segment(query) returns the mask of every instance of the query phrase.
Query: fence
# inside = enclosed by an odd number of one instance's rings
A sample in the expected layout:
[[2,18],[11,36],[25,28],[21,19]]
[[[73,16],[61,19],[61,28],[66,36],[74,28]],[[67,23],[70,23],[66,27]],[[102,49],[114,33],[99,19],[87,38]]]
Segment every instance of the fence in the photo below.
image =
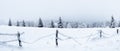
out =
[[[59,45],[59,40],[60,40],[62,39],[58,36],[60,35],[67,38],[67,39],[71,39],[75,42],[80,45],[80,43],[74,38],[70,36],[64,34],[60,32],[58,31],[60,30],[55,30],[57,31],[53,34],[46,35],[38,38],[38,39],[31,43],[27,42],[21,40],[21,35],[25,33],[24,32],[22,33],[18,32],[15,34],[6,34],[0,33],[0,36],[16,36],[17,38],[17,40],[4,41],[6,42],[3,43],[8,42],[18,41],[18,46],[21,47],[22,47],[22,42],[25,43],[33,44],[34,43],[44,38],[48,38],[50,36],[55,36],[55,44],[57,48]],[[99,30],[98,33],[91,35],[90,34],[88,38],[89,40],[91,36],[98,35],[100,39],[101,38],[104,37],[106,35],[110,35],[105,33],[101,30]],[[116,32],[117,32],[118,35],[119,33],[119,29],[118,28]]]
[[21,35],[25,32],[21,33],[17,32],[16,34],[8,34],[0,33],[0,36],[16,36],[17,38],[17,40],[12,40],[6,41],[2,41],[2,43],[13,42],[14,41],[18,41],[18,46],[21,47],[22,47]]

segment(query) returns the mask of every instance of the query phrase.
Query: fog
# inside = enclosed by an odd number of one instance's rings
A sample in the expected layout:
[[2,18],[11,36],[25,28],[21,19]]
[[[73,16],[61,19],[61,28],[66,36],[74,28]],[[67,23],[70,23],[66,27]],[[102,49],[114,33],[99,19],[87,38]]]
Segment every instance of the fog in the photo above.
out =
[[56,20],[60,17],[63,17],[61,18],[67,21],[75,21],[88,22],[101,21],[105,21],[110,19],[112,15],[117,19],[119,20],[120,18],[120,0],[0,0],[0,22],[4,22],[8,21],[9,17],[10,18],[13,20],[24,20],[22,19],[29,20],[35,20],[39,18],[40,17],[44,20]]

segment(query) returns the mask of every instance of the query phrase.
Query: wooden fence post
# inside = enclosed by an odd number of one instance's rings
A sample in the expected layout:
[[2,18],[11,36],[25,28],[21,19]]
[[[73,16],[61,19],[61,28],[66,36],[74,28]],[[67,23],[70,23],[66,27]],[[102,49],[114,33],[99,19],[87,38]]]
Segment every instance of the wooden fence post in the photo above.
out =
[[55,41],[57,48],[58,46],[58,30],[56,30],[56,34]]
[[18,31],[17,35],[19,46],[22,47],[22,45],[20,37],[21,36],[19,32]]
[[100,30],[99,34],[100,32],[100,39],[103,35],[102,34],[102,30]]
[[119,29],[117,29],[117,34],[119,34]]

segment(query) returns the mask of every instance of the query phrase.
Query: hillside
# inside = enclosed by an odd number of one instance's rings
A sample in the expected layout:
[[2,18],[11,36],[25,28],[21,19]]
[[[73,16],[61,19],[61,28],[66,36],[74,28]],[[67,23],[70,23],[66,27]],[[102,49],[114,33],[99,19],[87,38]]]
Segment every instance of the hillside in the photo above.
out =
[[[118,35],[116,30],[120,28],[76,28],[78,29],[70,28],[60,28],[62,29],[56,28],[45,28],[29,27],[20,27],[10,26],[12,27],[8,26],[0,26],[0,51],[120,51],[120,35],[119,35],[120,33],[118,33]],[[21,34],[20,38],[22,42],[22,47],[19,47],[16,34],[19,32]],[[56,47],[55,40],[56,34],[56,30],[58,30],[58,47]],[[102,32],[100,35],[100,31]],[[101,34],[101,38],[100,36]]]

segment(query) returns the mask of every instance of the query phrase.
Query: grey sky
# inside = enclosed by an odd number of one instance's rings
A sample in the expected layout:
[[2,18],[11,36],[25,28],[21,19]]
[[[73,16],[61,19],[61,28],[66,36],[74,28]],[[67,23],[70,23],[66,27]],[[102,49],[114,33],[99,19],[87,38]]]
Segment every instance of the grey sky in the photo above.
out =
[[116,16],[116,19],[120,19],[120,0],[0,0],[0,21],[8,20],[10,18],[15,20],[15,19],[19,20],[18,19],[34,20],[38,18],[39,17],[41,17],[43,19],[56,19],[61,16],[62,17],[69,20],[74,20],[89,21],[93,21],[93,20],[97,21],[101,21],[100,18],[103,20],[107,20],[111,18],[110,17],[112,14],[115,18]]

